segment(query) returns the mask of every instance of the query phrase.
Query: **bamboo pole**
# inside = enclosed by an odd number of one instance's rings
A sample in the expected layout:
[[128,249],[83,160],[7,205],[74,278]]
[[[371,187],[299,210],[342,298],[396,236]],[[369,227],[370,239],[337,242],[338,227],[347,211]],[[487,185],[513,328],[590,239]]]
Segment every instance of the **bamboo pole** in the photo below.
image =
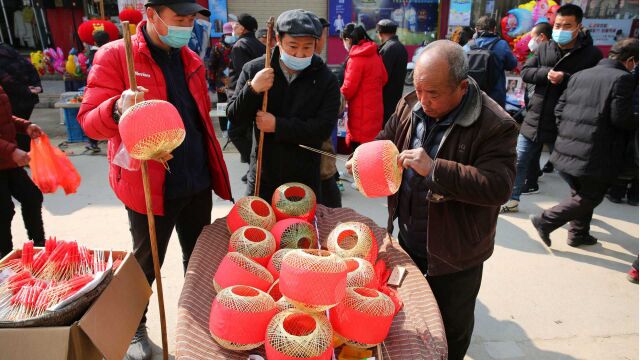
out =
[[[260,186],[262,165],[262,161],[264,138],[264,131],[260,130],[260,134],[258,148],[256,167],[255,189],[254,194],[255,196],[259,196],[260,190]],[[275,22],[274,17],[270,17],[267,23],[267,42],[266,51],[265,68],[271,68],[271,53],[270,44],[272,40],[273,27]],[[262,106],[262,111],[265,112],[267,111],[268,99],[268,90],[264,94]]]
[[[148,222],[154,269],[155,274],[161,325],[162,339],[163,359],[168,360],[168,347],[166,323],[163,292],[162,281],[155,226],[155,220],[152,209],[152,203],[150,179],[149,180],[147,161],[142,160],[141,165],[144,191]],[[129,24],[129,21],[123,21],[122,24],[129,81],[131,90],[137,91],[137,85],[135,77],[133,54]]]

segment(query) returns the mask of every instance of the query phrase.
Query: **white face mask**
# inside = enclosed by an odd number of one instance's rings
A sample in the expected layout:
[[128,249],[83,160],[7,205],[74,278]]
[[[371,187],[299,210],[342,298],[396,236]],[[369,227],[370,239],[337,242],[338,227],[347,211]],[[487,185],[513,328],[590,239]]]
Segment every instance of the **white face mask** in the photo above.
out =
[[540,44],[534,39],[536,38],[531,38],[528,44],[528,46],[529,50],[533,53],[539,48]]

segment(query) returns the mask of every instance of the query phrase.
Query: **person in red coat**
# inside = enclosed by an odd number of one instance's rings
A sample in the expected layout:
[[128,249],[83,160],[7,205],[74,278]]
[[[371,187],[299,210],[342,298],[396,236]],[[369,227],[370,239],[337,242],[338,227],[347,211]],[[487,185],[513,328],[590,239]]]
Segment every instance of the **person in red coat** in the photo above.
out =
[[23,167],[29,164],[30,158],[28,153],[18,148],[16,137],[18,133],[26,134],[31,138],[37,138],[42,134],[42,130],[36,125],[28,121],[12,115],[12,109],[9,98],[0,85],[0,258],[6,255],[11,251],[13,246],[12,241],[11,224],[15,212],[12,197],[21,203],[22,215],[29,239],[33,240],[36,246],[44,246],[45,238],[42,216],[42,209],[43,195],[33,182]]
[[372,141],[382,129],[384,111],[383,100],[383,88],[388,79],[386,70],[381,57],[378,53],[377,46],[367,34],[365,29],[360,25],[351,23],[346,25],[340,35],[349,54],[346,66],[343,85],[340,90],[347,101],[348,107],[347,135],[346,140],[354,150],[361,144]]
[[[111,160],[109,179],[116,195],[124,204],[127,210],[135,257],[140,264],[150,285],[155,279],[150,243],[141,171],[131,171],[112,162],[122,142],[118,124],[121,115],[136,102],[155,99],[168,101],[175,106],[182,119],[186,133],[184,142],[172,152],[173,158],[168,161],[169,172],[160,162],[150,160],[148,164],[160,262],[164,259],[172,232],[176,229],[182,250],[184,271],[203,227],[211,223],[212,203],[212,190],[224,200],[233,200],[226,165],[209,116],[210,102],[205,75],[205,67],[199,56],[187,47],[197,12],[208,17],[211,13],[193,0],[150,0],[145,3],[147,20],[140,23],[132,40],[133,56],[138,92],[130,90],[123,39],[114,41],[100,48],[96,54],[78,117],[79,122],[88,136],[98,140],[109,140],[107,157]],[[151,359],[151,349],[143,317],[127,354],[128,359]]]

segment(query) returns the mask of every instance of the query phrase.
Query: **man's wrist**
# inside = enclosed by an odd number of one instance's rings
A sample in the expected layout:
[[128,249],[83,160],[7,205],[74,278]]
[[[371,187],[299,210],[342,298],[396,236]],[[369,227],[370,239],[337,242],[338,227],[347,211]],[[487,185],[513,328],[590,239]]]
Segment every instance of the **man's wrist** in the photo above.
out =
[[118,108],[118,101],[115,101],[113,107],[112,116],[116,124],[119,124],[121,113]]
[[247,80],[247,85],[249,89],[253,94],[257,95],[259,94],[255,89],[252,84],[252,80],[251,78],[248,82]]

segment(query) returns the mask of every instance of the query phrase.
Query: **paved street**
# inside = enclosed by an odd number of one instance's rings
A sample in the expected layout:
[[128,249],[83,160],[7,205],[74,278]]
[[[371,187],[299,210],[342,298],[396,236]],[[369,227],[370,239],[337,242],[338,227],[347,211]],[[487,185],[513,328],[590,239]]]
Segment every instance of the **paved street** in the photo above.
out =
[[[568,188],[557,174],[546,174],[540,181],[541,194],[523,196],[519,214],[501,216],[498,225],[494,255],[485,263],[482,286],[477,304],[475,332],[467,359],[481,360],[500,359],[638,359],[638,286],[627,282],[625,274],[638,252],[638,207],[613,204],[606,200],[597,208],[592,225],[592,234],[600,239],[597,245],[575,249],[565,244],[567,230],[561,229],[552,234],[553,245],[550,250],[539,240],[528,220],[528,215],[549,207],[568,194]],[[116,199],[108,185],[106,155],[81,155],[84,145],[73,145],[70,149],[75,156],[71,158],[83,177],[83,182],[77,194],[66,197],[60,192],[45,196],[44,221],[47,234],[66,240],[77,240],[91,247],[115,249],[132,249],[124,206]],[[169,332],[170,352],[174,354],[177,302],[183,282],[180,247],[174,232],[163,270]],[[384,199],[367,199],[346,185],[342,204],[372,218],[380,225],[386,224],[386,205]],[[58,111],[53,109],[36,109],[32,119],[55,137],[53,144],[63,142],[65,134],[64,125],[60,125]],[[234,196],[237,200],[245,190],[240,179],[248,165],[239,163],[239,155],[231,149],[225,156],[231,178]],[[149,322],[152,339],[157,344],[161,343],[155,295],[150,306]],[[19,246],[27,237],[18,211],[13,223],[14,245]],[[230,203],[218,200],[214,202],[213,218],[225,216],[231,207]],[[156,357],[162,358],[157,348]]]

